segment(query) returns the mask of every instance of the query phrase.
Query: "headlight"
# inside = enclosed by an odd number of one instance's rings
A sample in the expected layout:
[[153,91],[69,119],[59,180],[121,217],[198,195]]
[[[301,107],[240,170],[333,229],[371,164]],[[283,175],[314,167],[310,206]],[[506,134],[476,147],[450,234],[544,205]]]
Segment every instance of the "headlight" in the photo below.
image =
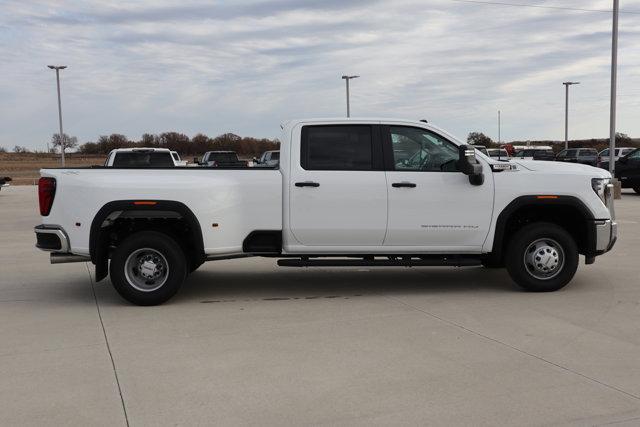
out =
[[601,200],[602,200],[605,205],[607,205],[607,187],[610,183],[610,178],[593,178],[591,181],[593,189]]

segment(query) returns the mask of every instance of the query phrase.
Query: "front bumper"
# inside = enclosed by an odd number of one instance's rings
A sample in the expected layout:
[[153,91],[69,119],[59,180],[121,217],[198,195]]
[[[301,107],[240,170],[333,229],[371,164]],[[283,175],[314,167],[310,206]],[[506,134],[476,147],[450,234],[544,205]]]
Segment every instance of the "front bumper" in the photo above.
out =
[[596,232],[596,252],[598,255],[610,251],[614,245],[617,239],[617,230],[618,226],[616,222],[611,220],[602,220],[595,222]]

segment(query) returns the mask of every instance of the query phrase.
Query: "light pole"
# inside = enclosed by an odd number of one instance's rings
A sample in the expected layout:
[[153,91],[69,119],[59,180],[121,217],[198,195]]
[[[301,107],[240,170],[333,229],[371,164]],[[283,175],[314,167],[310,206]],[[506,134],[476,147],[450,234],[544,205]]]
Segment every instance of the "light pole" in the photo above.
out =
[[59,135],[61,147],[61,159],[62,167],[66,166],[65,165],[65,145],[62,122],[61,106],[60,83],[59,75],[59,71],[67,68],[67,66],[60,66],[48,65],[48,68],[52,69],[56,71],[57,90],[58,100],[59,124]]
[[346,86],[346,97],[347,113],[347,117],[350,117],[350,97],[349,86],[349,82],[352,78],[353,79],[361,77],[357,75],[350,76],[346,75],[341,76],[343,77],[341,78],[345,80]]
[[613,16],[612,39],[612,50],[611,73],[610,118],[610,131],[609,154],[609,170],[615,181],[615,149],[616,127],[616,106],[617,84],[617,63],[618,41],[618,27],[619,5],[619,0],[613,0]]
[[502,111],[498,110],[498,144],[502,143],[501,142],[501,112]]
[[574,85],[580,84],[580,82],[564,82],[563,85],[565,85],[565,119],[565,150],[568,149],[568,115],[569,95],[569,86]]

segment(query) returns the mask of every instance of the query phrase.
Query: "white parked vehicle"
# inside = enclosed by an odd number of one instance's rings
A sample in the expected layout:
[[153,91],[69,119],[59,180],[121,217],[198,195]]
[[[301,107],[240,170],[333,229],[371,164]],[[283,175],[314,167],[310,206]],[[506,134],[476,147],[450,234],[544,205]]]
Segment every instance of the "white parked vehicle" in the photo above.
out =
[[268,167],[274,167],[279,164],[279,160],[280,152],[277,150],[273,150],[271,151],[267,151],[263,153],[260,159],[255,159],[253,163],[257,166]]
[[512,160],[506,163],[483,155],[442,130],[423,122],[371,119],[318,119],[290,121],[282,125],[279,168],[177,168],[172,170],[99,168],[43,169],[38,187],[42,224],[35,227],[38,248],[51,251],[51,262],[92,261],[97,282],[109,275],[116,290],[130,302],[142,305],[162,304],[176,293],[188,274],[206,261],[251,256],[276,257],[280,266],[299,267],[326,266],[505,266],[516,283],[530,291],[552,291],[564,287],[576,273],[580,253],[588,264],[612,248],[617,236],[610,174],[602,169],[576,164]]
[[120,167],[141,168],[145,167],[149,168],[166,167],[185,166],[177,163],[169,149],[163,148],[123,148],[110,151],[105,162],[105,167]]
[[[617,162],[620,158],[625,156],[635,150],[637,148],[629,147],[616,147],[614,153],[614,158]],[[597,162],[598,167],[602,163],[610,161],[609,150],[608,148],[603,150],[598,153]]]
[[171,155],[174,161],[175,166],[187,166],[187,162],[186,160],[182,160],[179,154],[175,151],[171,151]]

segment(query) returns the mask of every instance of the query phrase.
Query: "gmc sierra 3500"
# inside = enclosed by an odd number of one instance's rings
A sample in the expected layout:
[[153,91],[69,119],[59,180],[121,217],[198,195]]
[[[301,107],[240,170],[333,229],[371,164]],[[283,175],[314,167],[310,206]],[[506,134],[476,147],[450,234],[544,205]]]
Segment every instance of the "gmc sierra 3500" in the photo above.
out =
[[466,266],[505,267],[518,286],[530,291],[552,291],[562,288],[574,277],[581,253],[588,265],[614,245],[617,233],[609,171],[583,165],[540,161],[503,161],[485,156],[440,129],[423,122],[373,119],[310,119],[283,123],[278,168],[186,168],[128,168],[106,167],[43,169],[39,183],[39,199],[42,224],[35,227],[38,248],[51,252],[51,262],[92,261],[97,282],[108,276],[120,296],[137,305],[163,304],[179,290],[187,275],[206,261],[253,256],[275,257],[280,266]]

